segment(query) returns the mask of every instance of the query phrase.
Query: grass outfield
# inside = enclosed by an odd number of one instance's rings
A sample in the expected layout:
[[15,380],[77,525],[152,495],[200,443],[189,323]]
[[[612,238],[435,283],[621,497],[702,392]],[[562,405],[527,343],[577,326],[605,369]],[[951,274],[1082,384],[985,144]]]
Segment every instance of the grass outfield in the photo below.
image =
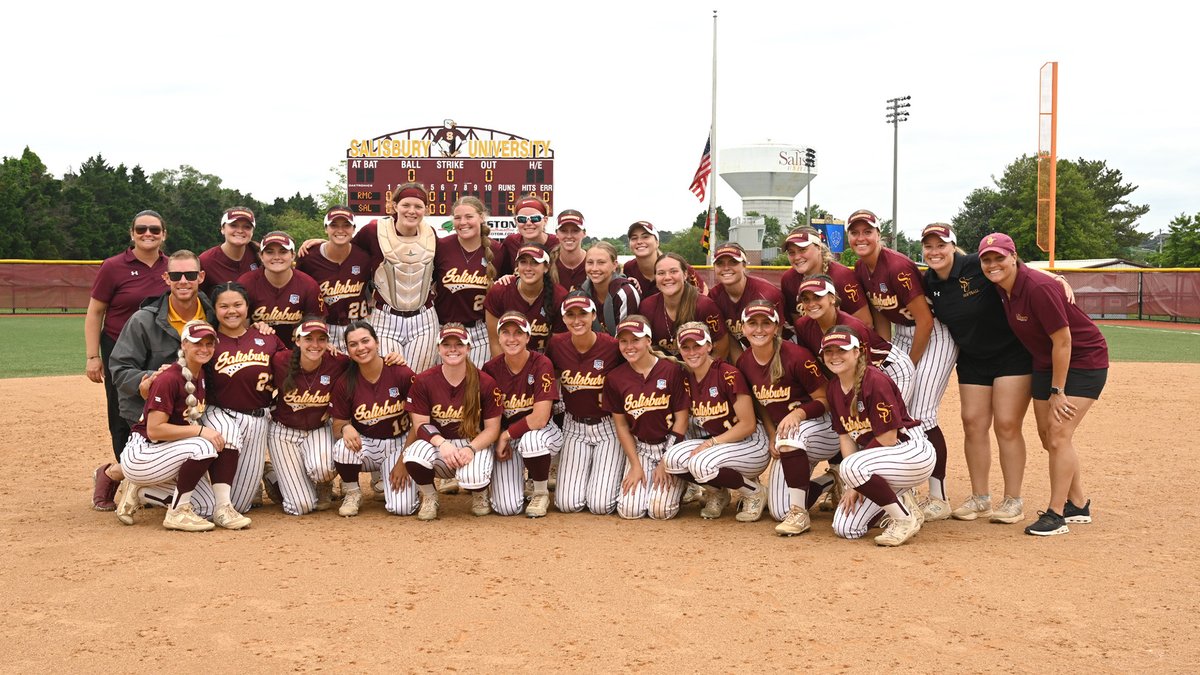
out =
[[[3,346],[3,357],[0,361],[0,378],[31,377],[72,374],[83,375],[85,358],[83,339],[83,319],[82,315],[40,316],[2,315],[0,319],[0,342]],[[1111,360],[1118,361],[1163,362],[1200,362],[1200,327],[1196,331],[1105,325],[1101,329],[1109,343]]]

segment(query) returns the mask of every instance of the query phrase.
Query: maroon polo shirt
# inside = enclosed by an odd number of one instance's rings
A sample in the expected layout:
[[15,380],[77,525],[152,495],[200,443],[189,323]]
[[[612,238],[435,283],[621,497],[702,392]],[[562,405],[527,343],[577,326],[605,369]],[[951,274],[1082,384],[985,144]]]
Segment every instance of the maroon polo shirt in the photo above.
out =
[[[182,365],[174,363],[156,377],[151,385],[141,418],[132,428],[130,432],[139,434],[148,440],[146,423],[149,413],[153,411],[165,412],[168,416],[168,423],[176,425],[185,425],[190,424],[184,416],[187,409],[187,393],[185,389],[186,381],[182,373]],[[194,395],[201,411],[205,405],[206,397],[204,378],[202,374],[193,378],[195,388]]]
[[349,391],[350,374],[337,380],[332,395],[332,418],[348,420],[361,435],[378,439],[400,438],[406,434],[411,427],[411,422],[406,409],[406,400],[413,383],[413,370],[406,365],[384,365],[379,378],[374,384],[358,373],[354,376],[355,386],[352,398]]
[[1052,371],[1052,334],[1065,327],[1069,329],[1071,341],[1071,353],[1070,368],[1085,369],[1103,369],[1109,366],[1107,343],[1100,331],[1088,316],[1076,305],[1068,302],[1064,290],[1053,277],[1032,272],[1023,264],[1019,264],[1011,294],[999,289],[1006,316],[1013,332],[1033,357],[1033,368],[1037,371]]
[[235,261],[229,258],[224,252],[219,245],[205,251],[198,256],[201,268],[205,273],[205,277],[200,289],[211,297],[211,291],[215,286],[232,281],[239,281],[243,275],[261,268],[254,244],[248,244],[241,260]]
[[[433,424],[438,428],[440,435],[447,439],[464,439],[459,426],[462,419],[465,396],[465,379],[457,385],[451,385],[444,377],[441,366],[435,366],[416,376],[408,396],[408,408],[411,413],[428,416]],[[479,375],[479,384],[481,412],[480,421],[481,429],[486,420],[502,416],[503,395],[490,375],[481,371]]]
[[896,384],[881,371],[869,366],[864,373],[857,404],[854,410],[850,410],[850,401],[854,394],[853,388],[848,392],[843,392],[838,379],[831,380],[828,389],[828,400],[833,430],[839,434],[848,434],[863,449],[882,446],[875,437],[891,430],[899,430],[917,427],[921,423],[909,417],[901,396]]
[[[670,318],[666,309],[664,295],[660,292],[648,298],[643,299],[638,312],[649,320],[652,332],[652,339],[655,346],[665,353],[677,356],[679,352],[675,337],[681,323]],[[694,320],[706,324],[714,343],[729,333],[725,319],[714,301],[706,295],[698,294]]]
[[468,252],[462,247],[457,234],[438,240],[434,258],[434,280],[436,288],[435,304],[439,319],[442,323],[457,322],[470,326],[484,319],[484,300],[491,283],[487,277],[487,262],[483,245],[489,246],[493,254],[493,266],[497,265],[501,252],[501,244],[489,239],[474,251]]
[[271,369],[271,359],[274,354],[283,350],[284,346],[277,336],[263,334],[253,328],[249,328],[239,337],[231,337],[218,331],[214,355],[205,367],[206,377],[212,404],[232,411],[247,412],[264,408],[270,405],[273,393]]
[[908,304],[918,298],[927,303],[921,273],[915,263],[904,255],[887,248],[882,248],[877,259],[877,263],[873,272],[867,270],[866,263],[860,259],[856,264],[854,270],[857,277],[874,309],[894,324],[915,327],[916,323],[907,309]]
[[645,378],[626,363],[614,369],[606,378],[604,386],[604,404],[611,413],[625,415],[632,434],[636,439],[652,444],[663,442],[671,430],[674,412],[688,410],[688,399],[681,367],[666,359],[658,359]]
[[[838,262],[834,261],[829,264],[828,275],[832,280],[840,301],[839,309],[852,315],[868,303],[854,271]],[[805,314],[799,299],[799,288],[805,277],[793,269],[789,269],[781,276],[781,288],[789,324]]]
[[93,282],[90,297],[107,305],[102,331],[115,341],[124,325],[146,299],[159,297],[170,288],[162,276],[167,272],[168,258],[161,252],[152,266],[148,266],[136,258],[132,248],[104,260]]
[[483,366],[482,371],[493,378],[502,396],[502,406],[503,410],[502,427],[506,429],[532,412],[535,403],[543,401],[554,401],[558,399],[558,390],[552,362],[545,355],[535,352],[530,352],[525,364],[518,372],[511,372],[502,354],[490,360]]
[[595,333],[597,340],[586,352],[580,353],[572,343],[570,333],[560,333],[551,337],[546,352],[559,376],[562,400],[567,411],[576,417],[589,418],[607,417],[611,413],[603,407],[602,396],[604,383],[608,374],[624,361],[620,354],[618,339],[603,333]]
[[743,309],[752,301],[762,299],[772,302],[781,318],[785,316],[783,298],[780,290],[765,280],[754,276],[747,276],[745,288],[740,298],[735,301],[727,294],[724,285],[717,283],[709,291],[708,295],[715,303],[725,321],[731,337],[741,343],[743,348],[749,348],[749,342],[744,338],[741,316]]
[[685,376],[691,400],[690,413],[693,421],[709,435],[714,436],[732,427],[738,423],[734,405],[738,396],[743,394],[750,395],[750,390],[745,378],[734,366],[724,361],[714,361],[703,379],[697,381],[692,373],[685,369]]
[[774,424],[778,425],[791,410],[813,400],[811,393],[824,391],[828,383],[813,354],[806,348],[784,340],[781,344],[780,355],[783,371],[779,382],[772,382],[770,378],[771,361],[759,365],[751,349],[744,351],[737,361],[736,367],[745,377],[755,398],[763,407]]
[[330,415],[332,392],[345,373],[350,361],[349,356],[326,353],[317,368],[310,372],[299,367],[293,378],[293,389],[284,393],[282,389],[286,380],[293,352],[285,349],[275,353],[271,362],[273,383],[277,391],[276,404],[272,411],[272,420],[288,428],[310,431],[319,428]]
[[364,319],[370,314],[369,297],[366,290],[371,274],[369,253],[358,247],[352,246],[350,253],[342,263],[335,263],[322,254],[319,247],[297,261],[297,269],[312,278],[317,284],[327,323],[340,326],[348,324],[351,320]]

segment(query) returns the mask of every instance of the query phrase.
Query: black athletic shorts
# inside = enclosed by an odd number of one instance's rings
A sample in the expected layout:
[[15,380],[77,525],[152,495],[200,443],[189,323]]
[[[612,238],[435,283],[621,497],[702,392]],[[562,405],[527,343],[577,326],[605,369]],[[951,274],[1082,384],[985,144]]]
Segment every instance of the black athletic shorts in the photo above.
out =
[[959,384],[991,386],[996,378],[1009,376],[1028,375],[1033,372],[1031,356],[1020,343],[1016,343],[1001,353],[985,358],[978,358],[970,356],[960,351],[956,366]]
[[[1108,369],[1084,369],[1070,368],[1064,389],[1067,396],[1079,397],[1097,400],[1106,383]],[[1052,375],[1051,371],[1034,371],[1032,381],[1032,399],[1037,400],[1049,400]]]

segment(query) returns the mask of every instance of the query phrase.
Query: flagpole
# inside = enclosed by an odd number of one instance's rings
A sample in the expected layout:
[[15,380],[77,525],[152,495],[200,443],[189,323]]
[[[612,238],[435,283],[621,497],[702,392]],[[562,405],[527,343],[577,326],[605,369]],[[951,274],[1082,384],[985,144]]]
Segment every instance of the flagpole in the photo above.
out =
[[717,138],[716,134],[717,108],[717,10],[713,10],[713,46],[712,87],[710,143],[710,153],[712,168],[711,190],[709,194],[709,248],[706,256],[709,267],[713,264],[713,253],[716,247],[713,242],[717,234],[717,215],[716,196],[718,179],[717,170]]

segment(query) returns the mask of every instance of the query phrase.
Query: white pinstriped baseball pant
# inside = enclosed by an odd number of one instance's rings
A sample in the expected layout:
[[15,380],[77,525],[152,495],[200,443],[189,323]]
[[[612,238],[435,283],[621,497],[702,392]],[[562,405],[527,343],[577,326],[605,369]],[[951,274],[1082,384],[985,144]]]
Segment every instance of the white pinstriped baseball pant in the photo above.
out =
[[[958,354],[958,348],[946,326],[935,318],[928,345],[920,360],[916,365],[909,394],[903,396],[909,416],[920,421],[922,431],[938,425],[938,411]],[[894,330],[892,343],[895,349],[899,349],[908,354],[911,350],[915,327],[896,325]]]
[[560,512],[569,513],[580,512],[585,508],[597,515],[611,514],[617,506],[626,461],[611,417],[593,426],[579,422],[569,413],[565,414],[563,430],[563,446],[559,458],[559,465],[555,495],[555,506]]
[[416,373],[421,373],[438,363],[437,340],[440,326],[436,308],[430,307],[413,316],[404,317],[393,314],[389,311],[375,308],[367,320],[375,328],[380,346],[380,354],[395,352],[402,354],[410,368]]
[[[447,479],[455,477],[464,490],[482,490],[491,484],[494,462],[494,445],[475,453],[474,458],[465,466],[452,470],[446,465],[437,449],[425,440],[416,440],[401,452],[388,453],[382,468],[388,512],[398,515],[413,515],[419,507],[419,493],[415,481],[410,478],[400,490],[393,490],[389,476],[397,461],[412,462],[433,470],[437,478]],[[447,439],[458,448],[470,445],[470,439]]]
[[316,484],[329,483],[337,475],[333,455],[334,442],[329,421],[315,430],[301,430],[285,426],[272,420],[268,432],[268,447],[283,498],[282,510],[289,515],[304,515],[315,509],[317,498]]
[[330,345],[340,352],[344,353],[348,352],[345,337],[346,325],[341,325],[329,323],[327,326]]
[[[802,421],[788,436],[776,436],[776,448],[782,451],[788,447],[804,451],[809,457],[809,474],[818,462],[830,459],[841,450],[838,436],[832,429],[829,413],[825,413],[821,417]],[[768,482],[768,511],[776,521],[783,521],[790,509],[792,504],[781,461],[772,461]]]
[[548,455],[557,455],[562,449],[564,440],[562,432],[553,422],[549,422],[544,428],[527,432],[516,442],[508,460],[495,459],[490,486],[490,499],[493,510],[500,515],[516,515],[522,513],[524,507],[525,467],[523,459]]
[[665,485],[659,486],[653,484],[653,474],[668,449],[668,442],[656,444],[648,444],[639,439],[635,439],[637,458],[643,471],[645,480],[639,482],[628,492],[621,492],[617,502],[617,514],[626,519],[637,519],[648,516],[652,519],[661,520],[672,518],[677,514],[685,486],[684,481],[677,476],[668,473]]
[[880,368],[896,385],[901,395],[902,400],[906,401],[910,399],[915,372],[915,368],[907,352],[899,348],[894,348]]
[[[841,477],[848,488],[860,486],[876,475],[882,476],[895,491],[921,486],[931,477],[936,460],[935,450],[920,428],[905,430],[910,439],[891,446],[856,451],[841,462]],[[851,513],[840,503],[834,513],[833,528],[836,535],[850,540],[864,536],[869,529],[871,521],[882,511],[882,507],[868,499],[863,499]]]
[[[698,483],[706,483],[716,477],[720,469],[727,468],[735,470],[747,480],[757,482],[761,474],[766,468],[770,458],[766,434],[762,424],[758,424],[753,432],[746,438],[736,442],[716,444],[694,455],[690,454],[708,439],[691,439],[678,442],[665,452],[663,460],[668,473],[675,474],[691,473]],[[679,505],[675,504],[673,508],[677,513]]]
[[489,339],[486,322],[481,318],[475,325],[467,329],[471,344],[469,352],[469,358],[476,367],[481,369],[486,362],[491,358],[490,354]]
[[[236,448],[239,452],[237,467],[231,488],[231,501],[234,509],[241,513],[250,509],[254,498],[261,493],[261,484],[266,456],[269,415],[255,416],[210,405],[201,419],[201,424],[215,429],[225,438],[226,448]],[[215,508],[215,497],[210,480],[207,475],[197,487],[192,500],[194,511],[205,518],[211,517]]]
[[168,491],[174,490],[179,470],[183,463],[190,459],[201,460],[218,457],[214,445],[206,439],[198,437],[191,437],[173,441],[151,442],[138,433],[133,433],[127,442],[120,458],[120,464],[126,480],[139,487],[158,487]]

